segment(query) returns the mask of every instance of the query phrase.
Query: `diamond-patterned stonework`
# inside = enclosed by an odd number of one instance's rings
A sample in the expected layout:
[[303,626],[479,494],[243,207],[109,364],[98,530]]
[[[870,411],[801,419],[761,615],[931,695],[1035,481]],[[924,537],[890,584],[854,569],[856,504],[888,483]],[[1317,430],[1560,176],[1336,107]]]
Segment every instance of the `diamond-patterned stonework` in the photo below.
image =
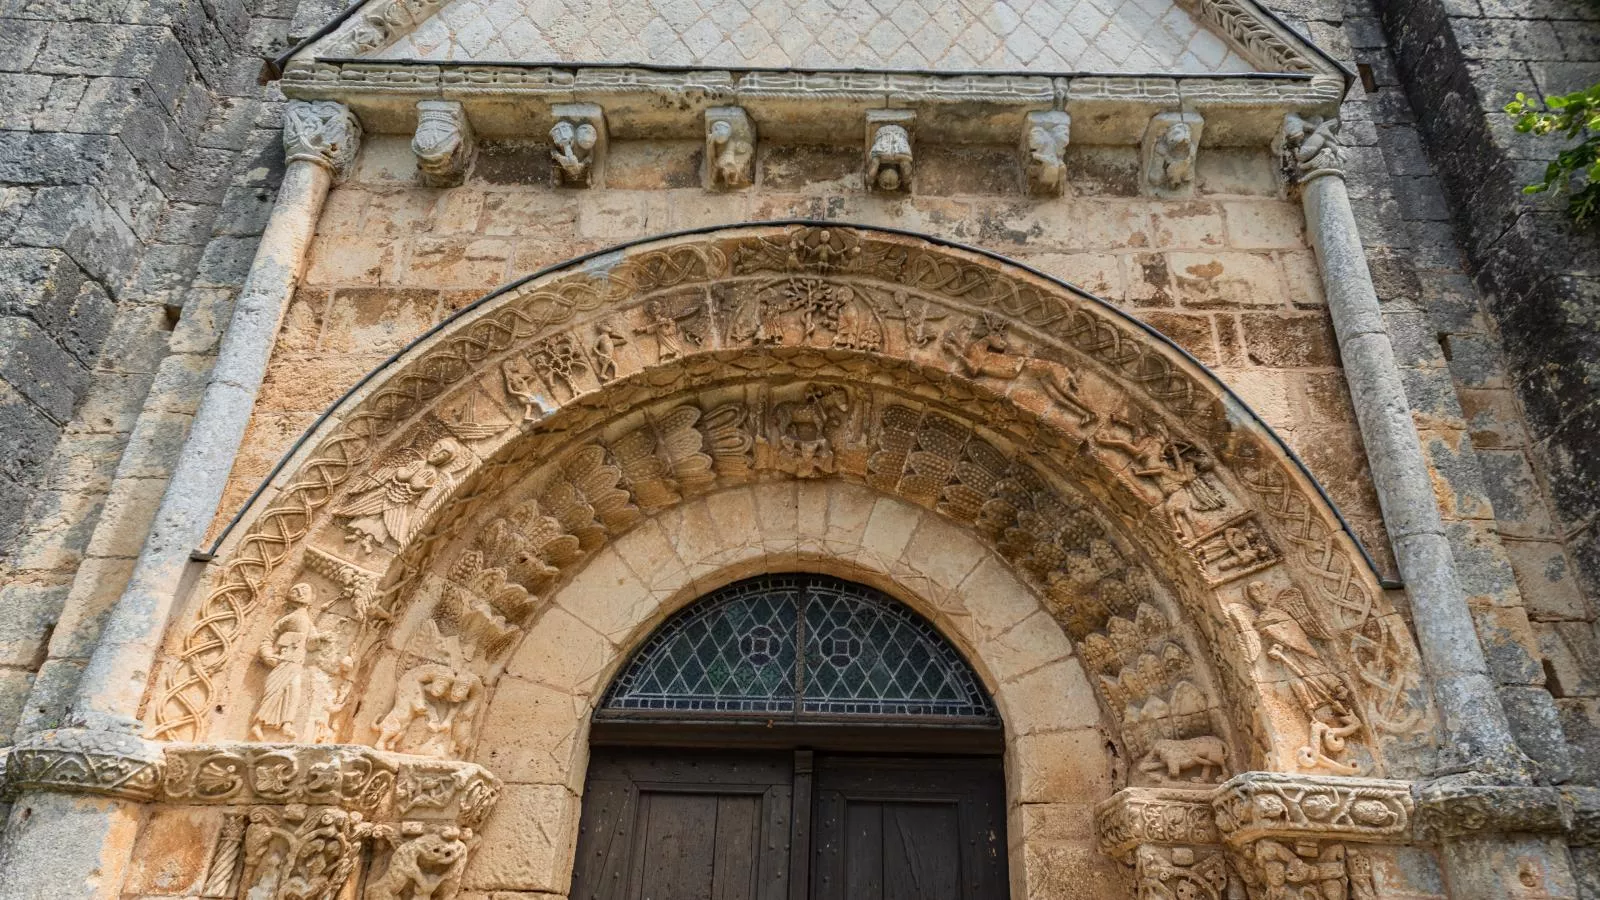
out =
[[663,625],[627,665],[602,705],[603,712],[642,715],[655,713],[791,715],[806,719],[843,719],[862,716],[931,717],[995,720],[994,706],[968,666],[931,625],[904,606],[874,590],[824,575],[773,575],[739,582],[717,591]]
[[825,69],[842,68],[1126,73],[1255,71],[1217,36],[1169,0],[705,0],[454,0],[414,31],[370,56],[385,59],[415,58],[459,62],[586,62]]

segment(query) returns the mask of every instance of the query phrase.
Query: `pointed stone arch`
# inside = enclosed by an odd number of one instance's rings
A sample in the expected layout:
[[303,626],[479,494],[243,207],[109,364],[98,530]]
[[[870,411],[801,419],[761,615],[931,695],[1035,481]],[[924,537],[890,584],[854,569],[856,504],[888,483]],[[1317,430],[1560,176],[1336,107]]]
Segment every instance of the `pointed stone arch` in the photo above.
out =
[[1152,330],[1091,296],[999,257],[898,232],[787,222],[665,237],[590,256],[511,284],[448,321],[370,377],[329,412],[246,510],[172,635],[148,713],[157,734],[173,739],[245,735],[267,686],[254,648],[279,636],[297,584],[308,583],[324,658],[312,661],[294,740],[348,739],[376,662],[409,652],[394,641],[433,616],[446,654],[471,652],[480,689],[491,690],[504,654],[548,597],[609,542],[687,500],[741,484],[836,478],[911,502],[980,537],[1018,573],[1079,649],[1106,712],[1135,758],[1153,751],[1155,741],[1207,737],[1230,744],[1236,768],[1398,775],[1415,769],[1431,727],[1414,648],[1363,552],[1304,468],[1215,376]]

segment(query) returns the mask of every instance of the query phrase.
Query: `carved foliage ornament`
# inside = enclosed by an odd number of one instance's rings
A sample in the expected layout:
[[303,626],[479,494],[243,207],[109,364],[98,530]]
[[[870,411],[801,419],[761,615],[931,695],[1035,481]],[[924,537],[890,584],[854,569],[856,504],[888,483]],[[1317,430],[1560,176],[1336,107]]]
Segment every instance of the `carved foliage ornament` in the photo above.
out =
[[[1234,578],[1265,558],[1307,575],[1299,582],[1326,617],[1341,657],[1358,659],[1357,678],[1376,729],[1414,729],[1421,717],[1413,656],[1403,630],[1390,629],[1375,585],[1338,526],[1277,449],[1234,421],[1209,387],[1135,326],[1062,289],[962,252],[846,227],[757,227],[628,250],[597,276],[592,268],[561,272],[509,291],[399,366],[324,436],[309,460],[239,538],[178,651],[156,701],[157,732],[170,738],[195,735],[212,707],[211,694],[241,627],[264,606],[270,578],[319,517],[335,511],[355,553],[365,541],[391,555],[429,518],[436,486],[467,474],[455,468],[460,458],[477,465],[477,453],[457,451],[487,433],[462,431],[441,443],[464,419],[416,445],[406,423],[487,368],[497,371],[509,353],[569,336],[581,356],[598,343],[585,315],[604,307],[634,311],[606,328],[629,342],[610,341],[609,364],[592,355],[588,370],[572,369],[570,385],[553,369],[543,396],[628,384],[628,377],[649,368],[690,362],[713,348],[770,347],[785,341],[831,349],[843,334],[849,346],[881,347],[873,365],[891,365],[895,357],[935,354],[979,383],[1018,393],[1029,390],[1066,410],[1068,425],[1039,431],[1063,442],[1066,456],[1112,416],[1134,424],[1099,437],[1137,445],[1152,413],[1171,423],[1171,450],[1152,438],[1151,466],[1133,467],[1112,447],[1083,458],[1127,469],[1115,477],[1149,495],[1147,502],[1168,509],[1182,493],[1187,512],[1169,517],[1222,578]],[[1217,514],[1204,509],[1226,481],[1222,496],[1256,511],[1246,526],[1214,533]],[[986,314],[1027,333],[1026,346],[975,334]],[[1089,373],[1098,389],[1125,392],[1121,401],[1083,398],[1080,382]],[[791,419],[790,436],[803,459],[804,423]],[[1112,605],[1131,622],[1140,604],[1119,599]],[[501,426],[511,435],[529,424],[516,413]],[[731,279],[756,287],[730,293],[715,287]],[[599,465],[621,469],[626,453]],[[1019,421],[1014,407],[996,422]],[[1070,597],[1073,581],[1065,578],[1061,596]]]
[[1409,782],[1374,779],[1327,777],[1251,772],[1237,777],[1218,789],[1214,799],[1218,827],[1230,843],[1243,843],[1266,837],[1294,840],[1325,837],[1362,841],[1404,840],[1410,831],[1413,803]]
[[0,787],[7,793],[37,788],[73,793],[100,794],[144,801],[155,796],[161,785],[165,763],[159,746],[135,736],[91,730],[61,729],[36,733],[11,749],[5,760]]
[[308,101],[292,100],[285,104],[283,142],[287,162],[307,161],[328,169],[338,181],[347,177],[356,157],[362,135],[361,125],[353,113],[344,104],[327,101]]

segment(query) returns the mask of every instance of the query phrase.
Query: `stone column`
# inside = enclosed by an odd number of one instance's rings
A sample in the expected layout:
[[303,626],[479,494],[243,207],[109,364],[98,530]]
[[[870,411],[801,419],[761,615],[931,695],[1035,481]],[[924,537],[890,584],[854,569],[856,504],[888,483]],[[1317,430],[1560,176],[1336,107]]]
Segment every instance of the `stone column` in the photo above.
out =
[[162,748],[139,736],[138,712],[193,548],[198,545],[214,515],[249,419],[284,311],[303,270],[305,256],[331,182],[347,172],[359,146],[360,124],[342,104],[290,102],[286,109],[284,140],[288,164],[278,197],[219,348],[216,363],[145,544],[125,590],[107,616],[63,729],[35,733],[12,750],[6,768],[7,782],[18,795],[0,847],[0,900],[117,896],[141,816],[140,811],[161,779]]
[[339,103],[290,101],[285,110],[284,144],[288,163],[278,196],[219,348],[216,363],[145,544],[125,591],[106,619],[67,719],[70,726],[131,732],[137,730],[136,718],[181,580],[216,511],[251,414],[285,310],[302,273],[306,254],[332,180],[345,176],[357,153],[362,128],[352,113]]
[[[1531,787],[1530,763],[1516,746],[1457,574],[1428,471],[1352,213],[1341,166],[1337,120],[1290,115],[1284,125],[1286,164],[1301,193],[1308,233],[1319,260],[1335,332],[1382,510],[1411,604],[1413,623],[1443,727],[1444,770],[1456,773],[1420,787],[1422,814],[1429,836],[1438,841],[1449,895],[1457,900],[1489,900],[1535,889],[1550,897],[1574,896],[1566,843],[1550,835],[1567,829],[1556,789]],[[1292,851],[1268,846],[1253,857],[1259,868]],[[1304,859],[1308,865],[1331,861]]]
[[1285,124],[1287,166],[1301,193],[1308,234],[1318,258],[1337,340],[1385,522],[1410,602],[1416,634],[1443,727],[1444,751],[1457,756],[1443,767],[1465,768],[1518,784],[1530,780],[1529,764],[1514,741],[1457,575],[1433,488],[1347,194],[1337,133],[1338,120],[1290,115]]

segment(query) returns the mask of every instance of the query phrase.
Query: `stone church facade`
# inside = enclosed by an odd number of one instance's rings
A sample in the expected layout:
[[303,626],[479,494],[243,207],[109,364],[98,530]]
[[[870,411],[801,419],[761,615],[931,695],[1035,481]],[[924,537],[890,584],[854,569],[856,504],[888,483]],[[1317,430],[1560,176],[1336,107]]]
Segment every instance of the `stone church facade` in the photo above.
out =
[[368,0],[341,13],[319,4],[27,3],[0,4],[0,257],[5,581],[0,590],[0,897],[488,899],[610,897],[1600,898],[1600,688],[1592,241],[1515,191],[1536,155],[1494,117],[1506,89],[1564,90],[1594,81],[1595,16],[1579,7],[1166,0],[990,2]]

